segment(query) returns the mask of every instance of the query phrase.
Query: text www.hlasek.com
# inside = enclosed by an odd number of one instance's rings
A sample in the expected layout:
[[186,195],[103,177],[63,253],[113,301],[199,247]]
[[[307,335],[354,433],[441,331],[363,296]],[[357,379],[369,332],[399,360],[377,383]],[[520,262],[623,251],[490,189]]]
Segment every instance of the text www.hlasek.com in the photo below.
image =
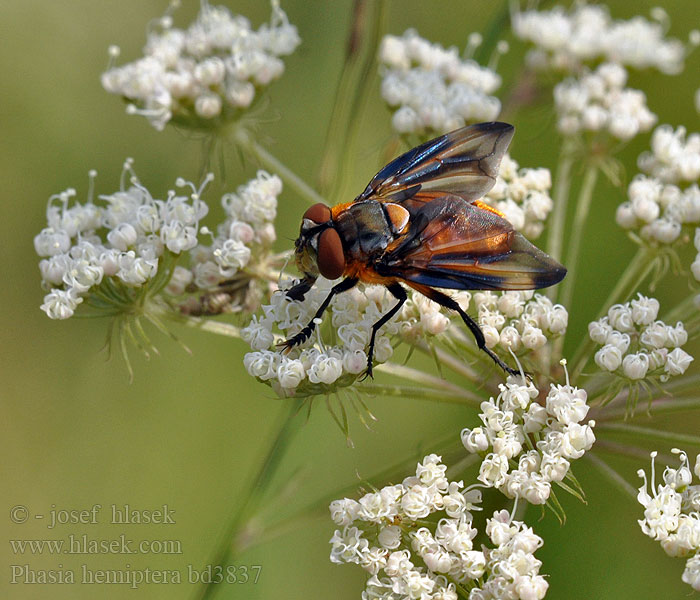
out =
[[114,539],[93,539],[86,535],[77,535],[69,534],[66,539],[20,539],[10,540],[10,544],[13,554],[30,554],[34,555],[47,554],[164,554],[182,554],[182,546],[180,540],[161,540],[145,539],[136,541],[128,538],[123,534]]

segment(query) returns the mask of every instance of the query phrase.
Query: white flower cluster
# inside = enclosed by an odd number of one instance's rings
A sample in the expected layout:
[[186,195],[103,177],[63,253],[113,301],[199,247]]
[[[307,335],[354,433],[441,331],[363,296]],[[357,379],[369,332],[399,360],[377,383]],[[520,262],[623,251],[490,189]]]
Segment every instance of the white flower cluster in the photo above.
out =
[[[110,314],[129,309],[132,304],[163,291],[174,297],[193,291],[207,292],[224,280],[233,280],[250,265],[264,262],[276,235],[272,222],[276,212],[277,196],[281,191],[281,180],[262,171],[235,194],[226,194],[221,198],[227,218],[218,228],[218,233],[210,246],[200,245],[199,232],[211,235],[206,227],[198,227],[210,209],[201,196],[212,175],[207,176],[200,187],[181,179],[176,180],[176,187],[191,189],[189,195],[179,195],[171,189],[165,199],[157,199],[138,181],[129,158],[125,163],[119,192],[99,196],[100,203],[93,202],[91,190],[86,203],[71,202],[76,190],[70,189],[49,199],[47,211],[48,226],[34,238],[36,253],[43,258],[39,263],[43,286],[50,290],[41,308],[53,319],[68,319],[85,299],[94,309]],[[239,297],[244,297],[254,276],[250,275],[237,286]],[[188,298],[182,308],[190,313],[199,300]],[[189,267],[175,265],[176,261],[188,263]]]
[[496,183],[482,200],[506,215],[506,219],[519,231],[529,238],[534,239],[540,235],[544,227],[544,222],[553,207],[553,203],[549,193],[551,186],[551,175],[549,170],[545,168],[520,168],[516,161],[507,154],[502,159]]
[[[273,1],[271,23],[262,25],[256,32],[245,17],[231,14],[225,6],[211,6],[204,1],[196,21],[185,30],[173,28],[171,17],[167,16],[158,21],[158,28],[149,33],[144,57],[126,65],[109,69],[102,76],[102,85],[107,91],[124,97],[129,103],[127,109],[130,113],[144,115],[156,129],[162,130],[169,121],[192,127],[204,127],[216,123],[216,119],[230,120],[252,104],[258,90],[281,76],[285,66],[280,56],[291,54],[300,42],[296,27],[290,24],[278,1]],[[113,48],[112,52],[115,56],[119,49]]]
[[619,205],[616,214],[616,222],[625,229],[636,231],[645,242],[656,244],[672,244],[682,237],[683,225],[694,226],[700,225],[700,189],[696,183],[683,190],[672,184],[665,184],[656,178],[639,175],[633,179],[628,188],[628,200]]
[[594,360],[600,369],[611,372],[632,381],[637,381],[650,378],[657,378],[661,381],[667,381],[669,377],[683,374],[694,359],[680,347],[687,342],[688,335],[682,322],[678,322],[675,326],[666,325],[663,321],[657,319],[660,304],[656,299],[643,296],[639,293],[637,298],[626,303],[613,305],[609,310],[607,315],[588,324],[589,337],[602,347],[595,353]]
[[[606,6],[601,4],[589,4],[576,2],[569,11],[559,6],[544,11],[530,10],[514,12],[512,16],[513,31],[518,38],[534,43],[537,48],[528,52],[527,61],[533,68],[569,72],[577,72],[584,63],[600,60],[612,61],[639,69],[653,67],[664,73],[677,74],[682,71],[687,48],[680,40],[665,37],[664,25],[659,22],[649,21],[638,15],[629,20],[613,20]],[[662,9],[656,8],[652,16],[666,22],[667,16]]]
[[[69,205],[76,192],[72,188],[50,198],[47,209],[48,226],[34,238],[35,251],[43,258],[39,265],[44,287],[51,290],[41,307],[53,320],[70,318],[79,304],[94,291],[97,296],[89,298],[98,306],[113,297],[130,297],[128,290],[149,285],[159,274],[159,261],[164,254],[177,255],[196,246],[199,221],[208,213],[208,206],[199,198],[210,177],[197,190],[192,183],[178,181],[179,186],[189,185],[194,192],[189,196],[177,195],[175,191],[170,191],[166,200],[154,199],[150,193],[138,180],[132,171],[131,160],[126,160],[120,190],[112,194],[98,197],[107,205],[96,205],[90,195],[86,203]],[[127,188],[125,183],[126,175],[131,175],[131,185]],[[168,281],[158,281],[164,286]],[[92,171],[91,180],[97,175]]]
[[[637,499],[644,507],[644,519],[638,521],[643,532],[649,537],[658,541],[669,556],[688,558],[681,580],[700,592],[700,484],[692,485],[693,476],[687,454],[680,450],[673,448],[672,452],[679,455],[680,465],[678,469],[666,468],[663,474],[663,485],[655,483],[655,462],[656,452],[652,452],[651,477],[649,482],[644,471],[640,469],[637,474],[645,481],[639,489]],[[696,458],[694,470],[695,476],[700,480],[700,453]]]
[[[330,292],[331,282],[320,277],[302,301],[291,301],[282,290],[273,294],[269,304],[262,307],[263,315],[252,319],[251,323],[241,331],[243,338],[253,350],[244,357],[244,364],[249,374],[268,384],[282,397],[293,396],[301,397],[326,393],[352,384],[367,367],[367,352],[372,326],[396,304],[396,299],[382,286],[358,286],[334,297],[324,318],[329,334],[322,335],[320,326],[307,341],[286,353],[280,352],[277,343],[295,335],[311,321],[318,307]],[[417,339],[425,335],[438,335],[448,328],[451,320],[441,312],[438,304],[414,292],[401,311],[379,330],[375,339],[374,358],[376,363],[386,362],[393,354],[391,338],[400,333],[404,339]],[[333,345],[324,342],[323,338],[334,341]]]
[[[215,289],[223,282],[231,282],[237,293],[221,300],[227,303],[218,312],[235,312],[244,307],[249,310],[258,307],[260,290],[249,284],[255,279],[244,271],[258,265],[262,268],[276,237],[274,222],[277,210],[277,198],[282,190],[282,181],[278,176],[259,170],[255,178],[238,188],[236,193],[223,194],[221,201],[226,217],[217,228],[217,234],[210,245],[199,245],[192,250],[189,268],[177,266],[166,291],[173,296],[181,295],[192,282],[197,289],[207,292]],[[208,312],[208,307],[192,297],[189,303],[181,307],[187,313]],[[202,233],[210,233],[204,227]]]
[[615,63],[603,63],[593,72],[585,72],[577,78],[568,78],[554,87],[555,106],[558,114],[558,128],[561,133],[568,136],[584,132],[592,133],[605,132],[620,140],[628,140],[641,132],[649,131],[658,118],[646,107],[646,95],[641,91],[624,87],[627,80],[627,73],[623,67]]
[[473,298],[478,314],[477,319],[485,337],[486,347],[491,348],[498,346],[507,351],[511,350],[516,353],[520,351],[535,351],[544,346],[549,338],[565,333],[568,323],[568,313],[562,305],[554,304],[545,296],[529,291],[510,291],[498,293],[486,291],[473,293]]
[[413,30],[408,30],[401,37],[388,35],[383,38],[379,53],[379,59],[383,66],[381,93],[386,102],[392,107],[398,107],[392,118],[393,128],[400,133],[444,133],[461,127],[468,123],[495,120],[501,109],[500,101],[492,95],[501,83],[501,78],[496,72],[473,61],[460,59],[456,48],[445,49],[422,38]]
[[[481,492],[473,487],[465,489],[462,481],[448,481],[441,457],[431,454],[418,464],[415,477],[408,477],[400,484],[387,486],[375,492],[368,493],[357,501],[347,498],[330,503],[331,518],[341,529],[336,530],[330,542],[332,546],[330,559],[335,564],[349,563],[361,565],[370,575],[362,598],[381,600],[458,600],[457,584],[468,591],[470,600],[539,600],[545,597],[549,584],[539,572],[542,563],[533,555],[543,544],[543,540],[522,522],[513,520],[508,511],[497,511],[486,522],[485,532],[492,546],[482,545],[478,551],[473,540],[479,532],[473,525],[472,511],[480,510]],[[437,514],[441,517],[428,521],[429,516]]]
[[552,385],[543,405],[536,402],[539,392],[531,382],[523,383],[522,376],[509,376],[505,384],[499,384],[500,393],[498,397],[482,403],[480,417],[484,426],[464,429],[461,434],[463,444],[469,452],[479,454],[482,458],[478,479],[489,487],[495,487],[510,498],[522,498],[532,504],[545,504],[550,496],[552,482],[560,482],[566,477],[570,467],[570,461],[580,458],[595,442],[594,421],[582,424],[589,410],[586,391],[569,385],[567,373],[567,385]]
[[638,159],[638,167],[644,172],[666,183],[678,184],[683,181],[690,182],[697,181],[700,176],[700,133],[693,133],[686,135],[686,128],[681,126],[675,130],[669,125],[661,125],[654,130],[651,141],[651,151],[642,153]]

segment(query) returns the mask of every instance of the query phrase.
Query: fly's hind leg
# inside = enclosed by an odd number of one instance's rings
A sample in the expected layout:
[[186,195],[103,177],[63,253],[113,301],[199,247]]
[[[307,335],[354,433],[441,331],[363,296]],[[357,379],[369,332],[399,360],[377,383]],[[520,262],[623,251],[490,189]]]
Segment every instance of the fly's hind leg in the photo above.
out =
[[482,331],[478,324],[465,312],[455,300],[443,293],[433,288],[427,286],[416,284],[411,284],[412,287],[430,299],[447,308],[456,311],[461,317],[473,335],[479,349],[483,351],[501,368],[507,373],[511,375],[520,375],[519,371],[508,366],[505,362],[486,346],[484,336]]

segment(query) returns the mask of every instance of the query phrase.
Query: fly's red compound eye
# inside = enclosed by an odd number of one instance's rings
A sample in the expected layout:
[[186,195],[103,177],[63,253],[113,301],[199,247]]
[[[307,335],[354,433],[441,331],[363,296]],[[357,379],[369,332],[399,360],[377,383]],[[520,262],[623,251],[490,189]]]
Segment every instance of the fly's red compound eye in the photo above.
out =
[[303,216],[303,219],[308,219],[317,224],[322,224],[331,220],[331,211],[329,207],[322,203],[317,203],[307,209]]
[[[324,230],[319,237],[318,243],[317,262],[320,273],[326,278],[331,280],[336,279],[342,275],[345,269],[345,257],[341,241],[338,232],[334,229],[330,228]],[[315,206],[324,206],[319,204]]]

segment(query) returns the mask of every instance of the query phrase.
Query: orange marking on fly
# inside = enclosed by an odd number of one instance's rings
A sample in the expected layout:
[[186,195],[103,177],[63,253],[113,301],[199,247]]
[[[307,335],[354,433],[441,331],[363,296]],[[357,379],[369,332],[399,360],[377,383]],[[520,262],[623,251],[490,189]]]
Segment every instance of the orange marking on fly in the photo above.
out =
[[484,210],[486,210],[503,218],[506,218],[505,214],[498,210],[494,207],[480,200],[472,201],[472,204]]
[[396,203],[385,203],[384,207],[391,223],[394,232],[399,234],[405,232],[409,224],[410,214],[408,210]]
[[295,259],[303,278],[286,293],[289,299],[301,302],[320,274],[329,279],[344,278],[333,287],[309,324],[283,344],[288,349],[307,341],[333,297],[352,288],[359,282],[383,285],[398,302],[372,326],[367,353],[367,374],[371,376],[375,337],[379,328],[398,312],[407,298],[405,286],[411,287],[442,306],[457,312],[473,335],[479,348],[507,373],[518,374],[485,345],[485,338],[478,324],[450,297],[437,289],[476,290],[527,290],[544,288],[558,283],[566,275],[566,269],[518,233],[500,211],[481,200],[495,184],[500,163],[515,130],[506,123],[492,122],[465,127],[429,141],[405,153],[380,170],[356,199],[330,208],[322,204],[313,205],[304,214],[300,234],[295,244]]
[[355,202],[347,202],[349,203],[344,203],[336,205],[330,208],[333,220],[339,218],[337,217]]

